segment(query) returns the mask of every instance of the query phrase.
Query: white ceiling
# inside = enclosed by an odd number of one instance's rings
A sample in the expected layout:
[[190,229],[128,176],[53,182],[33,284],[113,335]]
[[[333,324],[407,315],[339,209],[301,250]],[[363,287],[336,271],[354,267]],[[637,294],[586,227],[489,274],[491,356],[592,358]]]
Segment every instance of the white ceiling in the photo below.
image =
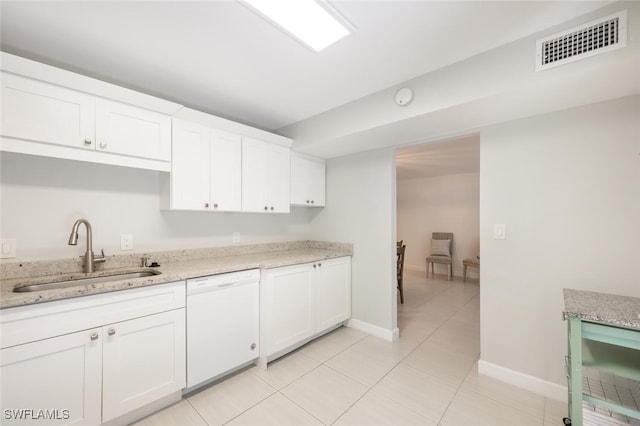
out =
[[396,180],[431,178],[438,176],[471,173],[479,173],[480,165],[480,137],[478,133],[450,140],[444,140],[437,143],[423,144],[397,149],[396,154]]
[[[628,60],[608,70],[592,67],[536,77],[535,81],[520,70],[509,80],[510,65],[500,68],[490,65],[482,71],[483,55],[498,56],[500,51],[510,52],[529,71],[528,59],[509,49],[512,43],[608,5],[615,1],[537,1],[423,0],[331,1],[332,5],[357,29],[355,33],[317,54],[274,27],[238,1],[0,1],[0,47],[7,52],[74,71],[166,99],[202,111],[295,138],[294,147],[303,152],[327,158],[380,147],[415,145],[442,139],[459,141],[401,150],[398,157],[398,179],[415,177],[418,170],[429,175],[470,172],[479,165],[477,137],[457,139],[453,136],[473,134],[483,125],[639,91],[640,60]],[[405,83],[417,89],[416,99],[407,107],[396,107],[389,94]],[[470,62],[482,75],[466,74]],[[589,87],[589,91],[572,91],[573,87]],[[557,99],[543,93],[559,93]]]
[[238,1],[4,1],[0,3],[0,43],[2,50],[82,73],[167,99],[207,112],[267,130],[276,130],[394,85],[507,43],[602,6],[608,1],[344,1],[332,1],[333,6],[356,28],[355,34],[316,54],[268,23]]

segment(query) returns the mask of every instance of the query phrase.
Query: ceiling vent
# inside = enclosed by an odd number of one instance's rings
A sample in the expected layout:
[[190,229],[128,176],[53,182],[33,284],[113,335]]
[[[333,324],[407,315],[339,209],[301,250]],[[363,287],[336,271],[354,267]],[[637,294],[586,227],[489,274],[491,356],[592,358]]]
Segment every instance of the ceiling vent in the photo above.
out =
[[626,46],[627,32],[627,10],[610,15],[571,29],[537,40],[536,45],[536,72],[617,49]]

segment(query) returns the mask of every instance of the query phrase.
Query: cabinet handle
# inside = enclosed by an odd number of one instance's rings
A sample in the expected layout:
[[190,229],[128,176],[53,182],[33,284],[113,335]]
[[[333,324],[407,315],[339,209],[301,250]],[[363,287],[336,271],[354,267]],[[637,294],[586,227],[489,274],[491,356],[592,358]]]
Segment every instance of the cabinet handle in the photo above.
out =
[[306,200],[306,203],[309,204],[310,202],[310,200]]
[[314,204],[314,200],[311,200],[311,204]]
[[112,328],[108,330],[108,335],[111,336],[115,335],[116,332],[115,329]]
[[264,208],[265,211],[268,211],[268,207],[266,205]]
[[214,203],[213,207],[216,208],[218,208],[218,204],[216,203]]
[[320,263],[318,263],[318,266],[320,267],[323,265]]
[[316,268],[317,266],[317,264],[313,264],[313,268]]
[[272,207],[271,205],[270,210],[273,211],[274,209],[273,205]]
[[209,208],[209,203],[206,203],[204,204],[205,208]]
[[98,333],[93,333],[90,335],[90,339],[93,341],[97,340],[99,336],[98,337]]
[[100,147],[100,148],[104,149],[107,148],[107,143],[103,141],[101,141],[99,145]]
[[254,344],[253,342],[250,347],[252,349],[250,350],[255,350],[256,346],[255,342]]
[[84,144],[86,145],[90,145],[92,144],[92,140],[90,139],[84,139]]

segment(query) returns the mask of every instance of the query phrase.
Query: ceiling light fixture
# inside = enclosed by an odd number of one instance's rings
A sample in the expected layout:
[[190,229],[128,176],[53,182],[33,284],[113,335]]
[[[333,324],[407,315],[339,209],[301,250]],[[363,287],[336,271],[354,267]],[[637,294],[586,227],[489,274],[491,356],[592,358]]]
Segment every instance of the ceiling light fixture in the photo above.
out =
[[326,1],[304,0],[243,0],[246,4],[273,23],[293,35],[305,44],[317,52],[325,48],[350,34],[353,29],[346,20],[337,13]]

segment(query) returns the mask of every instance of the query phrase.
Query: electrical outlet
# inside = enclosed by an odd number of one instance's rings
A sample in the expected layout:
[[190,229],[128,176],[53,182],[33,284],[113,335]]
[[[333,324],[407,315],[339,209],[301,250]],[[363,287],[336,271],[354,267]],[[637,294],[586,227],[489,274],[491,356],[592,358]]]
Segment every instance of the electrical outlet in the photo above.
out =
[[237,243],[240,242],[240,233],[238,232],[233,232],[232,241],[233,243]]
[[121,234],[121,251],[133,250],[133,238],[132,234]]
[[16,258],[16,238],[4,238],[0,240],[0,258]]

